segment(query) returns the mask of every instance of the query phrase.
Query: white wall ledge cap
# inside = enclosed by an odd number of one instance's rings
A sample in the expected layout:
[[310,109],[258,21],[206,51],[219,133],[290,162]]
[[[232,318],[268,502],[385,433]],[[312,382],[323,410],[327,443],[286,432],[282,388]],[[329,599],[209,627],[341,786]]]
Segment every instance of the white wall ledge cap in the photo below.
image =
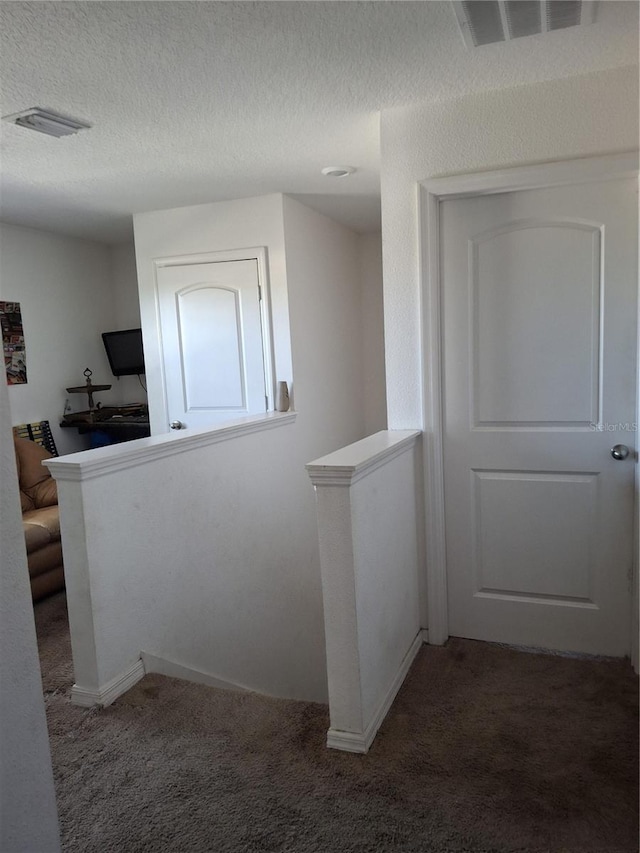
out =
[[413,447],[421,434],[419,430],[385,430],[374,434],[305,465],[314,486],[330,485],[349,486]]
[[43,461],[55,479],[61,481],[83,481],[148,463],[202,447],[237,438],[245,435],[295,423],[297,412],[269,412],[262,415],[247,416],[212,427],[178,431],[77,453]]

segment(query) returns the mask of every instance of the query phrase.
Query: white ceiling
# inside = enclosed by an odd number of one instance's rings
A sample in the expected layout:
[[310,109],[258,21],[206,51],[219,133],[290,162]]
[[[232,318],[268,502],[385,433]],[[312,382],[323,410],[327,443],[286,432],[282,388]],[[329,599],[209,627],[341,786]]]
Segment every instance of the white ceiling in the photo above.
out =
[[[284,191],[361,231],[379,229],[379,111],[389,107],[451,98],[474,92],[576,75],[638,63],[638,3],[600,0],[595,24],[466,50],[449,1],[415,2],[186,2],[90,2],[0,2],[0,67],[2,116],[38,105],[89,120],[94,128],[60,140],[2,122],[2,216],[3,220],[112,243],[131,238],[131,213]],[[347,163],[359,169],[350,179],[322,178],[322,166]]]

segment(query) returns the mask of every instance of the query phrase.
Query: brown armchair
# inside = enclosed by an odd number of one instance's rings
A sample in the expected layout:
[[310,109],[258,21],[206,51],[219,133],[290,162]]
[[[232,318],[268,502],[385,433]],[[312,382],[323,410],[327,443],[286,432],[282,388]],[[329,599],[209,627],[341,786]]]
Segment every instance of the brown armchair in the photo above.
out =
[[56,485],[47,468],[42,465],[42,460],[51,458],[52,454],[35,442],[21,438],[14,438],[27,557],[32,596],[35,601],[64,588],[64,576],[57,493]]

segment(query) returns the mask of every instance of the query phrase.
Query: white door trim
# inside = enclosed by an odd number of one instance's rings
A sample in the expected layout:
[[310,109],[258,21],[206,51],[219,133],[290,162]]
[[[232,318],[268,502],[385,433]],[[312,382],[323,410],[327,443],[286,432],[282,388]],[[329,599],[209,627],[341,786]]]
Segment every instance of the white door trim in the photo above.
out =
[[[160,350],[164,352],[161,332],[159,291],[158,286],[158,272],[160,268],[232,261],[256,260],[258,280],[261,295],[260,306],[266,402],[266,411],[275,411],[275,360],[271,316],[271,302],[268,270],[267,247],[250,247],[248,248],[214,251],[155,258],[153,260],[153,270],[156,320]],[[163,357],[161,361],[161,369],[164,413],[168,414],[168,405],[165,370]]]
[[[441,200],[625,178],[638,178],[638,150],[619,154],[527,166],[495,171],[430,179],[419,182],[419,216],[420,266],[419,275],[421,300],[422,344],[423,403],[425,487],[427,498],[425,502],[425,518],[427,573],[427,607],[429,643],[439,645],[448,639],[447,577],[445,535],[442,399],[443,384],[442,373],[441,286],[440,261],[439,207]],[[638,612],[635,606],[632,620],[632,648],[637,648]],[[637,558],[635,572],[637,589]]]

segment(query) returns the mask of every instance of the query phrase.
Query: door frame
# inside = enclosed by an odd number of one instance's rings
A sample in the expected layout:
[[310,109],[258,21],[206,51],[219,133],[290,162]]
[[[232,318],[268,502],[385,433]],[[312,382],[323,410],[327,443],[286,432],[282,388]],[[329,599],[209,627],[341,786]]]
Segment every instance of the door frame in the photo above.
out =
[[158,276],[159,269],[168,267],[185,266],[233,261],[255,260],[257,264],[257,273],[260,298],[260,311],[266,404],[266,412],[275,410],[275,363],[271,311],[271,299],[269,281],[267,248],[262,246],[241,249],[219,250],[163,257],[153,259],[153,277],[156,323],[159,348],[163,411],[167,427],[169,422],[167,383],[165,371],[164,345],[160,320],[160,300]]
[[[444,492],[444,466],[442,345],[443,335],[441,322],[442,292],[440,248],[440,203],[445,200],[626,178],[638,178],[638,150],[616,154],[518,167],[496,171],[464,174],[423,180],[418,183],[419,284],[421,305],[424,451],[425,505],[426,571],[428,638],[429,644],[442,645],[448,638],[448,614]],[[632,663],[638,671],[638,564],[640,560],[639,514],[640,466],[636,465],[634,565],[631,630]],[[639,368],[636,407],[640,419],[640,372]],[[638,339],[640,355],[640,326],[639,322]]]

